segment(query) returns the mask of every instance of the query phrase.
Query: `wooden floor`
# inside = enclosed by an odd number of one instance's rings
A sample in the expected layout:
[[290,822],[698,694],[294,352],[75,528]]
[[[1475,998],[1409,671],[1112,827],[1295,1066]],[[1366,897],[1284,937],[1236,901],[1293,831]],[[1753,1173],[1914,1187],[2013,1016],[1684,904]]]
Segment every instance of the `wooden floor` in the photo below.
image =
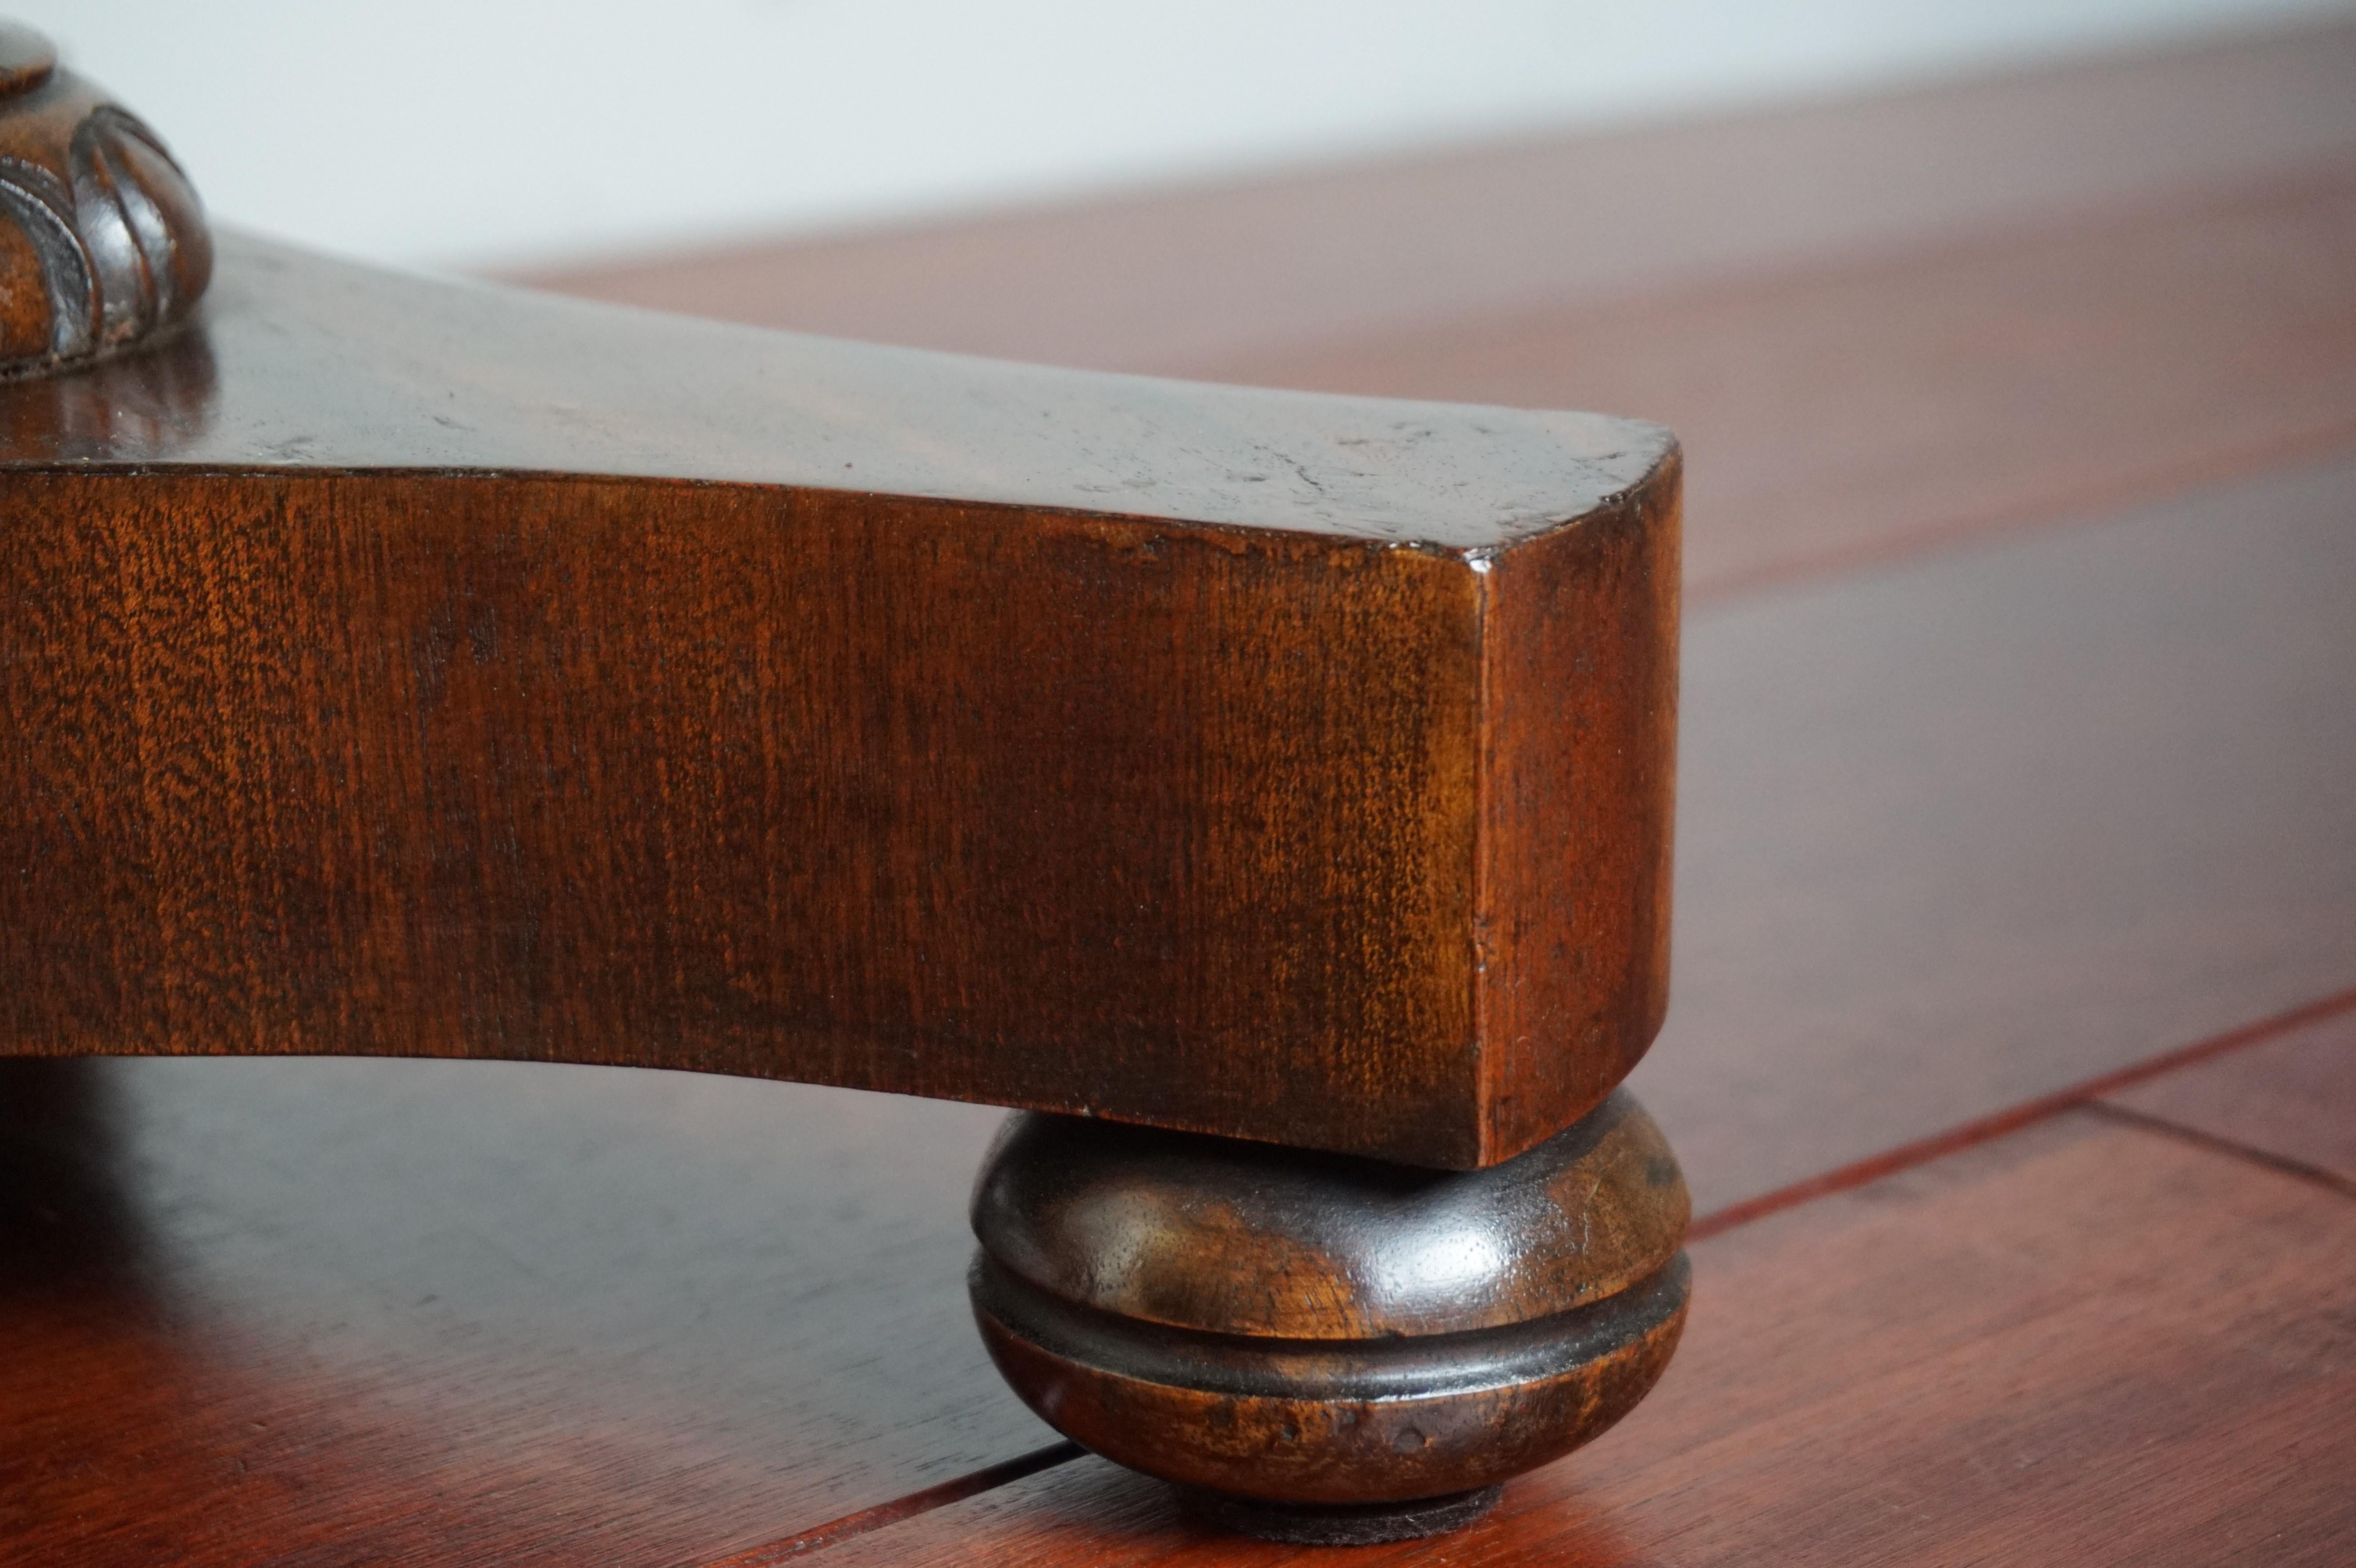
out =
[[[2345,1563],[2356,1561],[2356,27],[2338,27],[1772,114],[818,246],[760,247],[541,282],[644,304],[1120,368],[1649,414],[1687,439],[1691,513],[1675,1003],[1635,1085],[1676,1142],[1700,1205],[1692,1328],[1659,1392],[1593,1448],[1513,1486],[1499,1513],[1459,1536],[1330,1559],[1455,1563]],[[594,1069],[391,1061],[0,1062],[0,1564],[652,1563],[1222,1563],[1329,1559],[1215,1535],[1180,1517],[1162,1488],[1059,1445],[996,1381],[963,1310],[964,1190],[995,1114],[840,1092]]]

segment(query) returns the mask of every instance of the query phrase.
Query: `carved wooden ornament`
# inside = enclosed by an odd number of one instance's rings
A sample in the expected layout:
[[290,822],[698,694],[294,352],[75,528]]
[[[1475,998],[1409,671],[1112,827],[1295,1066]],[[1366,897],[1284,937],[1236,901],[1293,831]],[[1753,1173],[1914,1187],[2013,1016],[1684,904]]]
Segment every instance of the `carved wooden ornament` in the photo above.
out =
[[44,37],[20,25],[0,21],[0,377],[32,374],[120,350],[152,337],[187,315],[209,282],[213,253],[195,190],[154,132],[94,85],[57,68],[55,51]]
[[[1679,453],[1668,431],[1624,420],[1150,381],[814,339],[371,272],[224,233],[219,288],[181,334],[214,260],[193,194],[151,133],[67,75],[35,35],[0,32],[0,1055],[377,1053],[595,1062],[783,1078],[1023,1106],[978,1184],[973,1301],[990,1353],[1043,1417],[1099,1453],[1200,1492],[1213,1519],[1287,1541],[1397,1540],[1463,1524],[1505,1480],[1596,1436],[1642,1398],[1671,1355],[1687,1307],[1686,1189],[1658,1131],[1617,1087],[1655,1036],[1665,1005],[1676,693]],[[74,374],[41,375],[166,335],[154,348]]]

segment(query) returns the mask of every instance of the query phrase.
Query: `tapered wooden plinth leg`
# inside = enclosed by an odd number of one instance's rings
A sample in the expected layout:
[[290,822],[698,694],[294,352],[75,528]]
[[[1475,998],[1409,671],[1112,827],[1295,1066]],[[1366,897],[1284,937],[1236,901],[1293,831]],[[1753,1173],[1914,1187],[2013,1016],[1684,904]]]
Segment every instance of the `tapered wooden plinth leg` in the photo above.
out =
[[1679,1171],[1656,1127],[1624,1092],[1547,1144],[1484,1171],[1446,1172],[1060,1116],[1012,1117],[978,1178],[972,1219],[980,1245],[970,1279],[978,1321],[993,1359],[1020,1396],[1057,1429],[1107,1457],[1189,1488],[1202,1511],[1231,1527],[1275,1539],[1352,1543],[1438,1532],[1477,1519],[1504,1480],[1559,1456],[1610,1427],[1651,1389],[1674,1349],[1687,1307],[1689,1271],[1679,1248],[1690,1210]]

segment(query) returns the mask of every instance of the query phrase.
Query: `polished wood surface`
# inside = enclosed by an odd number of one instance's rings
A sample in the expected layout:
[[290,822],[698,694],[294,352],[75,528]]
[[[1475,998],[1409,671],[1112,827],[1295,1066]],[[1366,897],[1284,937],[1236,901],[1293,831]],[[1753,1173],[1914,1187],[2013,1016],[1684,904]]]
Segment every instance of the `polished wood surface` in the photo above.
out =
[[2089,514],[2356,445],[2356,157],[2256,186],[1933,242],[1892,254],[1616,301],[1547,303],[1230,359],[1205,368],[1226,380],[1540,406],[1613,408],[1670,423],[1689,449],[1687,586],[1701,600],[2079,513]]
[[2356,459],[2345,457],[2189,492],[2114,514],[1702,608],[1687,620],[1678,827],[1677,963],[1669,1023],[1630,1084],[1663,1124],[1705,1212],[2356,986],[2356,838],[2347,829],[2356,759]]
[[588,297],[770,326],[1089,368],[1212,378],[1258,359],[1530,311],[1723,289],[1883,256],[1933,253],[1960,240],[1976,250],[2012,236],[2277,181],[2356,157],[2356,25],[2324,16],[2269,29],[1763,109],[1269,178],[1130,194],[902,230],[664,252],[640,261],[540,271],[528,281]]
[[756,1545],[1055,1443],[993,1374],[965,1306],[966,1192],[1001,1114],[977,1107],[682,1074],[531,1064],[312,1060],[0,1061],[0,1560],[13,1568],[90,1568],[102,1563],[680,1563]]
[[[2348,891],[2356,882],[2336,820],[2350,757],[2345,469],[2327,462],[2156,501],[2089,529],[1962,558],[1857,575],[1698,615],[1687,640],[1682,963],[1667,1048],[1637,1083],[1678,1139],[1704,1208],[1740,1199],[2128,1061],[2353,984]],[[2043,1023],[2054,1008],[2089,1022],[2057,1040]],[[1979,968],[1948,965],[1954,941],[1976,943]],[[2253,285],[2274,277],[2271,251],[2258,250]],[[2111,372],[2122,382],[2150,378],[2133,359]],[[1752,1064],[1780,1060],[1807,1070],[1767,1073]],[[2317,721],[2279,723],[2286,703]],[[1722,1079],[1752,1086],[1742,1097],[1720,1093]]]
[[1091,1451],[1178,1484],[1254,1503],[1247,1529],[1271,1539],[1355,1542],[1430,1534],[1431,1500],[1483,1491],[1594,1439],[1649,1392],[1674,1351],[1689,1296],[1680,1248],[1690,1210],[1676,1162],[1655,1124],[1623,1090],[1570,1128],[1508,1162],[1455,1173],[1033,1113],[1010,1122],[977,1177],[971,1218],[980,1246],[970,1281],[976,1316],[995,1362],[1031,1409]]
[[[1503,552],[1638,489],[1673,449],[1668,432],[1637,421],[1575,412],[1463,409],[1080,372],[776,333],[352,265],[225,230],[201,333],[85,372],[0,387],[0,460],[10,469],[348,472],[520,473],[686,484],[702,482],[1008,508],[1009,529],[1040,531],[1033,515],[1183,524],[1198,529],[1282,533],[1423,553]],[[106,427],[107,409],[150,411],[145,425]]]
[[1691,1212],[1672,1149],[1633,1096],[1619,1091],[1587,1118],[1525,1157],[1472,1172],[1440,1172],[1332,1155],[1158,1132],[1138,1135],[1087,1119],[1023,1115],[1007,1122],[976,1180],[971,1219],[982,1253],[1004,1271],[1085,1311],[1165,1328],[1269,1340],[1359,1342],[1504,1328],[1590,1306],[1658,1273],[1676,1253]]
[[[2248,445],[2197,482],[2156,447],[2097,496],[1989,461],[1983,545],[1892,498],[1883,517],[1914,559],[1795,553],[1791,581],[1745,571],[1694,619],[1681,773],[1678,998],[1639,1080],[1707,1206],[1786,1195],[1698,1247],[1693,1330],[1655,1398],[1583,1454],[1517,1485],[1466,1548],[1474,1561],[2338,1562],[2348,1538],[2347,1199],[2234,1128],[2066,1119],[2018,1101],[2190,1044],[2220,1069],[2284,1031],[2247,1027],[2288,1013],[2320,1029],[2346,989],[2346,577],[2328,536],[2351,483],[2329,451]],[[58,1432],[80,1469],[0,1438],[0,1519],[42,1521],[31,1563],[605,1561],[770,1568],[821,1549],[849,1560],[1295,1563],[1301,1553],[1200,1532],[1152,1485],[1062,1454],[991,1373],[958,1300],[965,1182],[994,1115],[850,1093],[588,1068],[389,1061],[84,1062],[123,1109],[85,1187],[9,1185],[1,1317],[13,1366],[61,1358],[64,1375],[0,1382],[0,1432]],[[2141,288],[2101,333],[2009,344],[1948,377],[1938,332],[1913,335],[1916,392],[1943,392],[1958,443],[1912,449],[1943,472],[2055,375],[2075,376],[2040,441],[2211,385],[2221,430],[2256,407],[2323,407],[2242,374],[2192,317],[2220,312],[2252,327],[2247,351],[2328,388],[2329,315],[2265,313],[2286,284],[2344,264],[2329,225],[2275,220],[2282,175],[2335,159],[2346,59],[2309,41],[2252,54],[2087,68],[2059,92],[1929,99],[1958,156],[2014,133],[2029,155],[1959,181],[1978,206],[1898,235],[1917,260],[1884,272],[1890,230],[1834,177],[1767,251],[1697,251],[1734,272],[1726,298],[1794,299],[1836,332],[1841,286],[1886,325],[1915,277],[1935,314],[1973,297],[1925,239],[1967,232],[1972,255],[2071,257],[2047,302],[2089,301],[2128,240],[2228,215],[2199,288]],[[1585,268],[1621,293],[1651,275],[1633,240],[1721,209],[1676,183],[1633,192],[1662,222],[1605,224],[1534,261],[1402,197],[1394,226],[1516,276]],[[1066,284],[1054,245],[1023,240],[925,317],[888,246],[857,256],[880,312],[1031,331],[989,301],[1033,266],[1043,300]],[[1951,182],[1915,177],[1926,151],[1841,108],[1808,122],[1815,168],[1901,170],[1921,221]],[[1448,270],[1399,245],[1369,261],[1432,287],[1356,323],[1389,343],[1460,309]],[[1794,456],[1834,490],[1874,459],[1865,395]],[[1301,346],[1271,310],[1205,344],[1200,364],[1278,359]],[[70,417],[167,431],[172,389],[121,384]],[[1692,127],[1684,169],[1743,168],[1740,136]],[[1724,490],[1694,530],[1730,541],[1768,517]],[[2297,1079],[2326,1126],[2356,1125],[2336,1073]],[[1719,443],[1772,413],[1765,396],[1727,401]],[[1118,285],[1073,331],[1110,331],[1134,306]],[[1307,252],[1232,229],[1239,266]],[[999,241],[966,230],[933,253],[968,259]],[[1412,189],[1467,188],[1459,170],[1435,165]],[[1355,327],[1309,320],[1323,355]],[[1301,204],[1297,240],[1337,209]]]
[[[75,1452],[103,1453],[135,1424],[141,1457],[177,1499],[162,1532],[213,1519],[190,1496],[226,1453],[268,1481],[279,1501],[242,1505],[264,1534],[306,1507],[433,1557],[349,1477],[358,1455],[451,1445],[484,1483],[467,1525],[529,1562],[508,1520],[538,1518],[555,1542],[647,1541],[649,1562],[788,1538],[1033,1450],[1050,1439],[995,1383],[958,1305],[963,1194],[991,1114],[841,1093],[597,1070],[454,1062],[91,1062],[132,1106],[87,1180],[152,1217],[156,1284],[107,1279],[61,1298],[31,1290],[50,1253],[25,1253],[7,1309],[17,1344],[65,1344],[113,1322],[67,1384],[17,1388]],[[2328,853],[2343,797],[2331,681],[2347,669],[2334,571],[2332,490],[2311,474],[1708,613],[1695,635],[1688,714],[1684,990],[1662,1050],[1638,1076],[1711,1208],[1836,1166],[2348,982],[2340,900],[2356,882]],[[235,1399],[167,1377],[131,1406],[70,1397],[135,1345],[139,1365],[215,1364],[220,1324],[259,1344],[260,1392]],[[1852,670],[1823,700],[1842,725],[1778,723],[1779,671]],[[604,1433],[611,1471],[643,1482],[590,1497],[567,1488],[580,1431]],[[43,1200],[69,1232],[103,1238],[113,1210]],[[1953,968],[1919,947],[1965,940],[1982,961]],[[1889,628],[1946,628],[1945,653],[1899,638]],[[688,1452],[710,1492],[667,1467]],[[630,1414],[636,1399],[696,1432]],[[230,1419],[257,1404],[267,1432]]]
[[2348,447],[2356,429],[2356,27],[2332,23],[2318,32],[2062,68],[1890,98],[1229,189],[860,239],[552,275],[555,287],[725,317],[1107,368],[1338,390],[1635,412],[1679,430],[1688,452],[1686,551],[1689,592],[1702,599],[2134,501]]
[[[2356,1293],[2356,1206],[2341,1192],[2159,1134],[2106,1125],[2080,1114],[1696,1245],[1696,1305],[1686,1346],[1655,1398],[1591,1448],[1511,1489],[1495,1515],[1451,1538],[1366,1551],[1365,1563],[1731,1564],[1997,1561],[2023,1563],[2339,1563],[2356,1528],[2356,1423],[2346,1307]],[[1086,1563],[1098,1568],[1297,1561],[1192,1525],[1151,1485],[1089,1458],[838,1546],[831,1564]]]
[[[375,273],[233,241],[200,334],[95,375],[0,387],[0,507],[14,532],[0,694],[16,740],[0,771],[0,854],[27,869],[0,891],[0,972],[40,976],[0,1007],[0,1051],[423,1054],[661,1065],[1019,1104],[1462,1168],[1511,1157],[1590,1110],[1644,1051],[1665,1008],[1678,580],[1676,448],[1665,430],[1625,421],[1194,387],[864,348]],[[73,413],[153,380],[184,389],[185,407],[155,430]]]
[[2356,1192],[2356,998],[2346,1009],[2276,1039],[2104,1096],[2104,1104],[2283,1161],[2288,1168],[2316,1173]]
[[45,37],[20,24],[0,18],[0,378],[43,374],[152,341],[185,318],[205,291],[211,266],[210,237],[199,203],[178,165],[153,131],[95,85],[58,68],[56,50]]

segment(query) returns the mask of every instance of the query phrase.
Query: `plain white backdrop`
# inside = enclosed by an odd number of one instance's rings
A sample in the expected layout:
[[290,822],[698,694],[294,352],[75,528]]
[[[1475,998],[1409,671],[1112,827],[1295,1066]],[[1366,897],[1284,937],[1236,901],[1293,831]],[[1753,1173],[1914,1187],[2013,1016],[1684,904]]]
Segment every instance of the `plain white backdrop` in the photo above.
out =
[[641,251],[750,234],[838,230],[1127,187],[1183,182],[1922,79],[2349,9],[2350,0],[411,0],[400,5],[316,0],[22,0],[12,9],[58,39],[69,60],[152,121],[189,168],[217,218],[349,254],[424,265],[495,268]]

